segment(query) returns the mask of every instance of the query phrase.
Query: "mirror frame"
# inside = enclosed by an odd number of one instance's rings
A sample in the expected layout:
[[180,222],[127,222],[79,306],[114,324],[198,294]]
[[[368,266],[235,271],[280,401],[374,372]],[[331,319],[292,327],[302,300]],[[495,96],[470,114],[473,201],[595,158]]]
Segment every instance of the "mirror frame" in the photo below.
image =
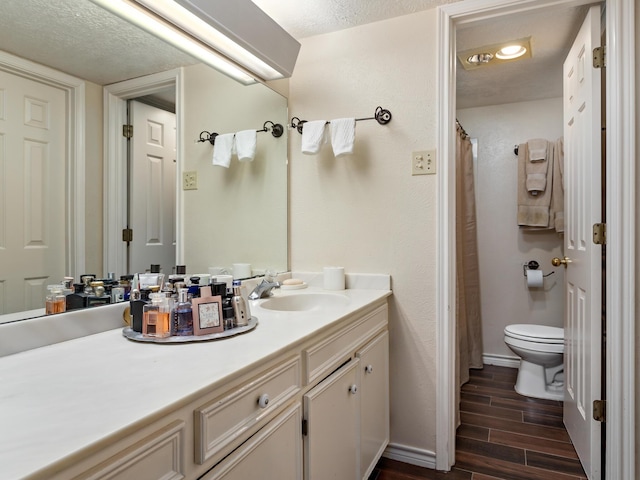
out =
[[103,254],[104,272],[126,272],[126,246],[122,239],[122,230],[126,224],[127,212],[127,142],[122,133],[122,126],[127,122],[127,100],[153,93],[174,85],[176,92],[176,256],[177,265],[183,263],[184,256],[183,195],[180,181],[184,155],[183,133],[184,129],[183,92],[183,68],[175,69],[104,86],[104,224],[105,240]]

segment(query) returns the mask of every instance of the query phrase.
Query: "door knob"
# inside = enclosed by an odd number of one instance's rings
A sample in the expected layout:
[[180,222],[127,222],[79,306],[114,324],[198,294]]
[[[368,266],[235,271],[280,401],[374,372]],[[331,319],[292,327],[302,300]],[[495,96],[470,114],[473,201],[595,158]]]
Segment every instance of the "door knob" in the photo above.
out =
[[561,259],[557,257],[554,257],[551,261],[552,265],[556,267],[562,265],[566,268],[568,264],[572,262],[569,258],[565,256]]

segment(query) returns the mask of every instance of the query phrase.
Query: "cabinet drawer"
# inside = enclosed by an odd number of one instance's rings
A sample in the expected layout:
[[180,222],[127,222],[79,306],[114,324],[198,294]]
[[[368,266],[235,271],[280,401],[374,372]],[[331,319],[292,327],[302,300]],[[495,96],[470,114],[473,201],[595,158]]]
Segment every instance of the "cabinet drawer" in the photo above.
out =
[[195,462],[201,464],[220,454],[223,448],[255,427],[272,412],[296,394],[300,389],[301,370],[299,357],[295,357],[265,372],[238,388],[195,410]]
[[304,350],[303,355],[305,362],[305,385],[323,378],[336,368],[353,354],[356,349],[385,328],[388,322],[387,306],[384,305],[332,335],[311,347]]
[[145,478],[154,478],[170,480],[179,480],[185,478],[183,474],[183,448],[185,423],[181,421],[176,421],[171,424],[136,443],[82,475],[75,478],[85,480],[139,480]]

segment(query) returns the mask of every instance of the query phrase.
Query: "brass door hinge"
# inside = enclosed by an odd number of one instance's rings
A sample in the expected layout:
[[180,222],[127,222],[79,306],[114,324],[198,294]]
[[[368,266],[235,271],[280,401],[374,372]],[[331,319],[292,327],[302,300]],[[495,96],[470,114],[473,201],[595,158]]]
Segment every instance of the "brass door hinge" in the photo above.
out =
[[593,64],[594,68],[606,68],[606,51],[604,46],[601,47],[598,47],[593,50]]
[[606,244],[606,223],[597,223],[593,225],[593,243],[597,245],[602,245]]
[[602,400],[593,400],[593,419],[600,422],[606,422],[606,401]]
[[132,138],[133,136],[133,125],[123,125],[123,136],[128,139]]
[[129,228],[127,228],[122,230],[122,241],[127,242],[132,242],[133,240],[133,230]]

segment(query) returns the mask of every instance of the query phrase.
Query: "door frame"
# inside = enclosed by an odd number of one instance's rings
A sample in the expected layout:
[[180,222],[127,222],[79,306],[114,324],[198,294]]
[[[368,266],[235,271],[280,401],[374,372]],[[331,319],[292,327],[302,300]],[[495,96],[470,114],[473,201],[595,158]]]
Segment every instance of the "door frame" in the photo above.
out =
[[0,50],[0,70],[29,79],[33,81],[60,89],[66,93],[67,127],[65,146],[67,153],[67,158],[65,162],[66,199],[64,207],[67,219],[65,230],[67,239],[65,253],[65,267],[68,274],[77,278],[85,271],[85,97],[85,81],[72,76]]
[[122,239],[122,230],[127,226],[127,142],[122,133],[122,126],[127,122],[127,100],[154,93],[171,86],[175,86],[176,96],[176,262],[181,265],[184,257],[183,224],[184,220],[183,209],[183,194],[180,181],[184,155],[183,133],[184,121],[183,107],[184,91],[184,70],[179,68],[105,86],[104,91],[104,210],[104,272],[126,272],[126,246]]
[[[605,0],[607,57],[606,82],[607,165],[606,170],[607,257],[606,274],[607,333],[606,364],[607,421],[606,425],[606,479],[635,478],[635,294],[635,157],[635,77],[634,64],[628,60],[635,58],[635,14],[632,2],[621,0]],[[456,114],[456,25],[549,6],[593,4],[592,0],[466,0],[466,1],[438,7],[437,147],[442,160],[438,177],[437,248],[437,376],[436,413],[436,469],[449,471],[455,461],[455,356],[456,352],[455,303],[455,159],[454,126]]]

